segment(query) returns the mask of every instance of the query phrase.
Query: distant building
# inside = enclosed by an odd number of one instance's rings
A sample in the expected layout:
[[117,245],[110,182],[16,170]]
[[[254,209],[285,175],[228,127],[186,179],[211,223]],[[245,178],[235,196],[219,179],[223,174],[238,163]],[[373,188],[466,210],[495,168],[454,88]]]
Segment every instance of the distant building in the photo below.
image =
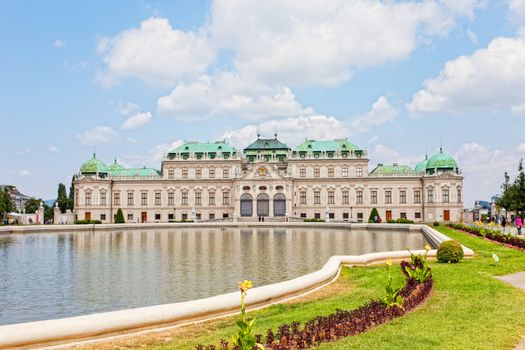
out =
[[162,161],[160,170],[149,168],[125,168],[116,162],[108,166],[94,156],[85,162],[74,177],[75,205],[74,211],[78,219],[96,219],[106,223],[113,222],[117,209],[122,208],[126,222],[166,222],[185,219],[212,220],[231,218],[247,221],[264,217],[270,220],[284,220],[288,218],[319,218],[332,220],[366,222],[373,207],[377,208],[382,220],[405,218],[418,222],[431,221],[461,221],[463,210],[462,190],[463,178],[455,159],[442,151],[419,163],[413,170],[410,166],[395,164],[390,165],[380,164],[369,172],[367,151],[345,139],[325,140],[307,140],[293,149],[277,139],[276,134],[274,138],[258,138],[241,152],[223,141],[212,143],[187,142],[167,153]]
[[9,185],[0,185],[0,190],[3,191],[7,188],[7,192],[9,193],[10,197],[13,202],[15,206],[16,211],[20,211],[20,212],[25,210],[26,203],[30,198],[31,197],[25,195],[18,191],[18,190],[15,186]]

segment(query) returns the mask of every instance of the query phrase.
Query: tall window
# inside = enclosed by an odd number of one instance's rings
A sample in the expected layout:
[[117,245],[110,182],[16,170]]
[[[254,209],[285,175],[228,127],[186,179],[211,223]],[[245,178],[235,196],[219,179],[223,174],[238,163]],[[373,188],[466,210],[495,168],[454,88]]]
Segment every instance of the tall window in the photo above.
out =
[[447,189],[443,189],[443,203],[449,203],[449,190]]
[[100,195],[100,205],[102,206],[106,206],[106,192],[101,192]]
[[228,168],[224,168],[223,171],[223,178],[228,178],[229,176],[229,170]]
[[157,192],[155,194],[155,205],[161,205],[161,193]]
[[356,172],[357,177],[362,177],[363,175],[363,168],[361,167],[357,167]]
[[147,194],[146,192],[142,192],[141,195],[141,205],[147,205]]
[[300,168],[300,177],[306,177],[306,168]]
[[170,179],[174,179],[174,169],[169,169],[168,172],[168,178]]
[[209,169],[209,178],[215,178],[215,169]]
[[363,204],[363,191],[358,189],[357,194],[356,200],[357,204]]
[[128,206],[130,206],[134,205],[134,194],[132,192],[128,192],[128,196],[127,201]]
[[307,195],[306,191],[301,191],[300,194],[300,204],[306,204]]
[[328,177],[334,177],[334,168],[330,167],[328,169]]
[[400,197],[399,197],[401,205],[402,204],[406,204],[406,192],[405,190],[401,190],[400,193]]
[[173,192],[169,192],[168,195],[168,205],[174,205],[174,194]]
[[418,204],[421,203],[421,191],[419,190],[415,190],[414,193],[414,203]]
[[428,203],[433,203],[434,201],[434,193],[433,189],[428,189],[427,197],[428,199]]
[[342,176],[344,177],[348,177],[348,167],[346,166],[345,165],[342,169]]
[[85,195],[85,205],[91,205],[91,203],[92,197],[90,192],[86,192]]
[[187,179],[188,177],[188,169],[182,169],[182,177],[183,179]]
[[182,192],[181,195],[181,205],[188,205],[188,192]]
[[321,168],[318,167],[314,168],[314,177],[320,177],[320,169]]
[[202,196],[201,192],[195,192],[195,205],[201,205],[202,201]]
[[199,179],[202,178],[202,169],[198,168],[195,171],[195,178]]
[[375,190],[373,191],[371,191],[371,204],[377,204],[377,191]]
[[328,204],[335,204],[335,198],[334,191],[329,191],[328,194]]
[[458,187],[457,190],[457,195],[458,203],[461,203],[462,201],[462,192],[461,188]]
[[229,191],[223,191],[223,205],[228,205],[230,204],[229,195]]
[[215,205],[215,192],[209,192],[209,205]]
[[345,190],[346,191],[342,191],[342,200],[343,204],[349,204],[349,191]]
[[385,191],[385,203],[390,204],[392,203],[392,192],[390,190],[386,190],[388,191]]
[[321,203],[320,196],[320,191],[315,191],[314,194],[314,204],[319,204]]
[[120,193],[114,193],[114,204],[118,206],[119,204],[120,206]]

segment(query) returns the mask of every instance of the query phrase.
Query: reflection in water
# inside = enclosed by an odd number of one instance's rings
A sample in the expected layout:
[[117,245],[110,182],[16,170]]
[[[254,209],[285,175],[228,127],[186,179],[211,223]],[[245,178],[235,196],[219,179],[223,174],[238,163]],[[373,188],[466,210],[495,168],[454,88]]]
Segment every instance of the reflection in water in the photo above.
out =
[[253,279],[255,287],[289,279],[320,269],[331,255],[359,255],[371,252],[422,248],[427,243],[421,233],[333,229],[272,228],[250,229],[199,229],[141,230],[62,234],[35,234],[0,236],[0,325],[63,317],[196,299],[236,290],[237,282],[244,279]]

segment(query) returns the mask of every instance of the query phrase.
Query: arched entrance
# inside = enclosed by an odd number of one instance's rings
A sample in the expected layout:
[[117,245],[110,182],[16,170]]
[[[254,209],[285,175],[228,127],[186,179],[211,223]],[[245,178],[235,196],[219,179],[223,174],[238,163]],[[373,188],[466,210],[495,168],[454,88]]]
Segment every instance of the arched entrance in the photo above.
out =
[[266,193],[262,193],[257,196],[257,216],[265,217],[269,216],[269,197]]
[[273,199],[274,203],[273,204],[274,212],[274,216],[285,216],[286,214],[286,198],[284,194],[282,193],[278,193],[274,195]]
[[240,198],[240,213],[242,217],[251,217],[253,214],[253,199],[251,195],[247,193],[244,193]]

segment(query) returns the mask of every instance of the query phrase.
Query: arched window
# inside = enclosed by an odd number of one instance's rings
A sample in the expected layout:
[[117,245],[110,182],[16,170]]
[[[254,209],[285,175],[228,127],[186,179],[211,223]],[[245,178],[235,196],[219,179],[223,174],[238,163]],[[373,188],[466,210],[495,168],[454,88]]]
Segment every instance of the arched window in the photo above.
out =
[[241,216],[244,217],[251,217],[253,214],[253,200],[251,195],[247,193],[244,193],[240,198],[240,206]]
[[285,216],[286,214],[286,198],[284,194],[282,193],[278,193],[273,196],[274,205],[274,216]]
[[257,216],[261,216],[265,217],[269,216],[269,198],[267,194],[263,193],[262,193],[257,196]]

